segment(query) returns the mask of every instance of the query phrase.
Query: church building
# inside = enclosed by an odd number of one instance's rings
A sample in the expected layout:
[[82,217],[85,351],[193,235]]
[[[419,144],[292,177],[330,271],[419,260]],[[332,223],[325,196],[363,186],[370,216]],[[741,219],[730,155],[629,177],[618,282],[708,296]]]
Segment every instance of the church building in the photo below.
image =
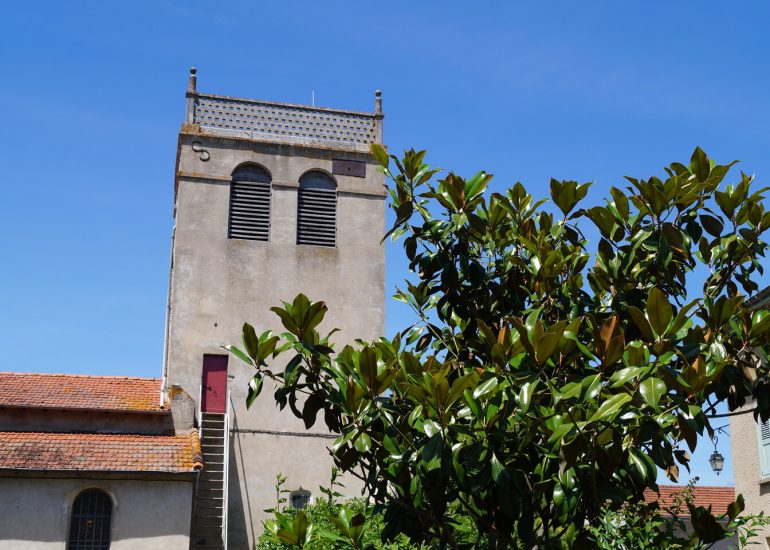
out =
[[[357,339],[374,340],[384,333],[385,283],[385,183],[369,147],[383,142],[383,117],[380,92],[375,93],[374,112],[358,112],[199,93],[196,70],[191,68],[186,96],[186,113],[178,138],[174,186],[174,222],[162,370],[156,378],[0,373],[0,550],[253,550],[276,496],[274,484],[279,473],[285,477],[289,504],[300,509],[319,496],[319,486],[328,486],[332,464],[328,449],[334,438],[320,423],[308,431],[293,415],[278,411],[268,386],[248,410],[245,401],[253,368],[228,355],[221,346],[239,343],[243,322],[249,322],[258,331],[283,332],[280,320],[269,309],[304,292],[311,300],[324,300],[330,309],[320,330],[340,329],[333,339],[338,348]],[[731,419],[737,490],[744,493],[749,511],[768,510],[770,495],[770,426],[755,426],[750,414]],[[695,502],[723,511],[736,493],[730,488],[699,487]],[[670,501],[677,490],[661,486],[661,494],[646,493],[647,500]],[[356,482],[345,480],[350,496],[356,496]]]
[[319,426],[307,431],[302,423],[277,409],[268,387],[248,411],[244,405],[252,368],[227,355],[221,346],[239,342],[243,322],[249,322],[258,330],[283,330],[270,308],[301,293],[330,306],[323,329],[339,328],[334,344],[341,346],[358,338],[372,340],[384,334],[385,260],[381,239],[385,229],[385,180],[368,148],[382,140],[381,92],[376,92],[374,112],[368,113],[236,98],[198,92],[196,70],[191,69],[186,97],[186,115],[179,134],[174,185],[174,224],[162,376],[155,378],[137,378],[5,373],[0,375],[0,550],[251,549],[261,532],[266,509],[275,505],[275,476],[284,475],[292,506],[302,507],[317,496],[319,486],[328,484],[332,463],[328,450],[334,437]]

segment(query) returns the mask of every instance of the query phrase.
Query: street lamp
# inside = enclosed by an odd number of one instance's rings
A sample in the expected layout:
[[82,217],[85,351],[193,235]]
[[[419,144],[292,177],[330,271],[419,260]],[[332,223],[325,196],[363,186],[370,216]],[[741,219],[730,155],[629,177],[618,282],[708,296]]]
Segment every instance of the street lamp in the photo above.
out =
[[724,456],[715,449],[709,459],[709,462],[711,466],[713,471],[718,475],[719,475],[723,468],[724,464]]
[[711,466],[713,471],[718,475],[720,474],[723,468],[725,459],[722,454],[718,452],[717,448],[718,440],[716,433],[723,431],[725,427],[720,427],[715,430],[715,434],[713,438],[714,442],[714,451],[709,458],[709,462]]

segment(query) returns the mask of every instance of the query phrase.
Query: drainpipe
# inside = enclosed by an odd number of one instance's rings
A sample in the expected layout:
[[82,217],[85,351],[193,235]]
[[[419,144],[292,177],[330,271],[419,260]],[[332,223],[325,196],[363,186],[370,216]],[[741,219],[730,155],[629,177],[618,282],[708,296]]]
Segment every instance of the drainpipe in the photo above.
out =
[[161,406],[167,393],[168,385],[168,370],[170,317],[171,313],[171,293],[174,262],[174,257],[173,255],[176,225],[172,227],[171,241],[170,260],[166,308],[163,348],[163,357],[161,395]]

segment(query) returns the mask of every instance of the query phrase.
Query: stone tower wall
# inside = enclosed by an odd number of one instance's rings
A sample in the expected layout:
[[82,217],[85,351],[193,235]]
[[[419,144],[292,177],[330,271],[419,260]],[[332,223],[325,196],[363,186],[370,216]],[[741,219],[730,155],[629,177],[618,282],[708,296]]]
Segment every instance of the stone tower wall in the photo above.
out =
[[[338,347],[357,338],[374,339],[384,334],[384,246],[380,244],[385,224],[384,177],[378,170],[359,129],[356,134],[358,142],[349,142],[231,128],[219,121],[217,127],[208,127],[189,113],[191,96],[188,92],[188,121],[183,125],[178,143],[175,194],[175,215],[166,346],[165,384],[177,384],[197,399],[200,393],[203,354],[226,354],[220,346],[230,343],[239,344],[242,323],[247,320],[259,332],[269,329],[281,333],[280,319],[268,310],[302,291],[312,300],[325,300],[330,311],[319,330],[341,329],[333,338]],[[230,356],[228,368],[230,394],[229,545],[232,549],[251,548],[262,529],[263,510],[275,504],[274,480],[278,472],[287,476],[287,490],[303,488],[318,496],[318,485],[327,485],[332,462],[326,449],[333,440],[323,428],[322,417],[310,433],[287,411],[279,411],[273,401],[271,384],[266,381],[262,394],[248,411],[244,403],[253,369]],[[267,170],[272,178],[271,228],[268,242],[228,238],[229,192],[232,172],[243,163],[255,163]],[[333,176],[338,192],[336,248],[296,244],[298,180],[309,170],[320,170]],[[334,173],[334,160],[357,161],[365,164],[365,177]],[[378,126],[365,139],[379,138],[382,127]],[[324,112],[308,107],[304,114]],[[198,99],[193,91],[193,110]]]

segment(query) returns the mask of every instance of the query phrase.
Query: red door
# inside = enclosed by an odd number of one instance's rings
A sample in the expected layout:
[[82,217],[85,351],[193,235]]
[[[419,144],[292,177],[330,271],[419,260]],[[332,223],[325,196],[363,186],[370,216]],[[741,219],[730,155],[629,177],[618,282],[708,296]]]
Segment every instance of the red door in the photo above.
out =
[[212,413],[226,413],[227,385],[227,366],[228,356],[222,355],[207,355],[203,356],[203,373],[202,382],[203,386],[202,395],[202,411]]

